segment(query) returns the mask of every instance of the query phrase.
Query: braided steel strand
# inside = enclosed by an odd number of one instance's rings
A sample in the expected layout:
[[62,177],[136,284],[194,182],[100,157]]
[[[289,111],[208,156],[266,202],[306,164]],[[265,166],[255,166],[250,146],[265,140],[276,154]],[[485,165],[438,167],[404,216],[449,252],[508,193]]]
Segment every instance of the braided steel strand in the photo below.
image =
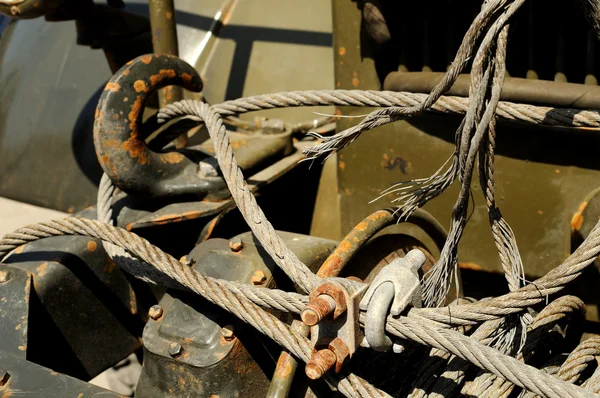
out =
[[[471,74],[470,102],[468,111],[461,126],[456,135],[456,147],[455,151],[458,155],[458,167],[455,173],[460,177],[461,187],[458,197],[452,210],[452,219],[448,238],[441,252],[439,261],[428,271],[428,275],[423,284],[423,296],[424,304],[428,307],[439,307],[444,303],[449,290],[452,276],[456,274],[458,244],[467,222],[467,212],[472,177],[481,142],[487,133],[490,122],[495,116],[495,110],[499,100],[506,71],[505,59],[506,53],[506,41],[498,40],[499,36],[508,34],[506,23],[523,4],[524,0],[516,0],[506,11],[499,16],[485,36],[474,59]],[[493,44],[497,47],[493,58],[488,60]],[[484,105],[489,95],[489,101]]]
[[112,183],[110,177],[104,172],[101,177],[98,189],[97,200],[97,218],[99,221],[113,225],[112,220],[112,203],[113,195],[115,191],[116,187]]
[[[585,318],[585,302],[574,296],[562,296],[553,301],[539,312],[528,329],[527,336],[527,340],[518,355],[517,360],[527,363],[542,338],[547,335],[548,330],[560,321],[571,318],[579,314]],[[506,397],[512,392],[515,386],[514,384],[488,372],[482,370],[478,374],[472,381],[466,383],[461,391],[461,395],[478,397],[495,392],[497,397]]]
[[[179,288],[180,284],[174,284],[172,279],[157,270],[153,267],[132,256],[122,248],[106,241],[102,241],[102,246],[109,257],[122,269],[144,282],[156,285],[162,285],[168,287]],[[99,184],[97,196],[97,219],[101,222],[114,225],[113,218],[112,203],[117,191],[110,178],[106,173],[103,173]]]
[[[487,135],[481,142],[479,150],[479,170],[480,184],[483,190],[489,217],[489,221],[495,243],[510,291],[515,291],[524,285],[525,273],[523,264],[515,236],[510,226],[503,216],[495,201],[494,170],[495,151],[496,117],[489,120]],[[526,311],[519,315],[519,324],[513,317],[507,318],[502,326],[508,329],[503,338],[506,350],[515,344],[525,344],[528,325],[532,324],[532,318]],[[505,61],[509,24],[506,24],[498,37],[495,62],[498,68],[503,70],[502,76],[505,72]],[[516,338],[520,328],[521,333],[519,342]],[[518,6],[518,2],[513,3]]]
[[[452,356],[450,353],[433,347],[426,358],[419,366],[417,373],[418,376],[411,385],[408,391],[412,391],[407,395],[411,398],[420,398],[425,397],[435,381],[438,379],[442,369],[446,366],[448,361]],[[469,333],[473,328],[471,325],[457,328],[460,333],[465,334]],[[458,298],[448,305],[453,306],[459,305],[464,301],[468,301]]]
[[[80,234],[101,239],[123,247],[146,262],[155,266],[163,272],[175,271],[175,279],[216,304],[226,309],[250,324],[288,349],[300,358],[306,360],[310,354],[311,348],[306,338],[290,331],[288,327],[271,315],[262,310],[244,297],[240,297],[228,290],[225,283],[205,277],[188,267],[184,266],[174,258],[154,247],[147,241],[127,231],[91,220],[68,218],[63,220],[41,223],[34,226],[21,228],[0,241],[0,256],[5,256],[10,251],[24,243],[46,237],[68,234]],[[450,352],[518,385],[531,390],[535,393],[550,397],[570,396],[580,392],[579,388],[546,375],[534,374],[537,370],[497,351],[472,340],[454,331],[433,328],[427,320],[417,321],[402,316],[394,325],[388,324],[387,331],[394,335]],[[346,383],[351,384],[348,378],[339,382],[342,390]]]
[[597,357],[600,356],[600,337],[592,337],[580,343],[567,358],[565,362],[561,366],[556,376],[565,381],[572,383],[576,383],[579,379],[583,371],[588,367],[591,362],[596,363]]
[[[499,297],[493,298],[480,303],[466,304],[454,307],[411,309],[408,315],[426,319],[450,326],[470,325],[520,312],[524,309],[544,302],[549,296],[562,290],[564,286],[578,277],[585,268],[591,264],[600,253],[600,221],[592,230],[583,243],[565,260],[558,266],[542,277],[528,285]],[[394,318],[388,317],[388,324],[395,324]]]
[[453,61],[445,75],[423,102],[415,106],[407,108],[390,107],[372,112],[357,125],[325,139],[323,143],[307,149],[307,156],[314,157],[340,150],[354,141],[364,132],[400,119],[406,119],[420,113],[429,108],[438,100],[440,96],[452,86],[460,73],[472,57],[475,50],[475,45],[489,24],[495,14],[503,9],[506,5],[510,4],[510,0],[492,0],[485,3],[466,33]]
[[[331,106],[386,107],[390,106],[399,107],[409,107],[423,101],[428,95],[419,93],[363,90],[310,90],[306,91],[283,92],[253,96],[227,101],[220,104],[213,105],[213,109],[222,116],[234,115],[263,110],[291,107],[316,106]],[[552,126],[600,128],[600,115],[597,111],[563,108],[556,108],[509,102],[505,101],[499,101],[496,115],[504,120]],[[446,114],[455,114],[462,115],[466,113],[470,99],[465,97],[443,96],[427,111]],[[163,123],[177,117],[188,117],[194,120],[201,121],[198,117],[190,116],[188,111],[195,100],[184,100],[169,105],[161,110],[158,115],[159,122]]]
[[424,362],[420,366],[417,379],[411,385],[412,392],[407,396],[410,398],[423,398],[427,396],[427,391],[430,391],[432,386],[438,378],[438,374],[444,367],[452,355],[443,349],[432,348]]
[[[308,298],[300,294],[255,288],[245,284],[230,281],[229,289],[235,293],[243,295],[259,306],[287,312],[300,313],[308,302]],[[132,256],[119,246],[103,241],[103,246],[108,255],[122,268],[129,273],[146,282],[181,289],[182,285],[173,283],[173,279],[166,274],[159,272],[153,267]],[[98,220],[113,226],[111,202],[115,191],[115,187],[109,177],[103,172],[99,185],[97,206]]]
[[590,378],[582,385],[583,388],[596,394],[600,394],[600,365],[594,372]]
[[[466,376],[467,371],[474,365],[472,363],[461,358],[453,356],[448,362],[446,367],[433,386],[430,390],[429,397],[435,397],[442,398],[452,396],[456,390],[460,388]],[[495,320],[486,322],[479,326],[470,337],[480,342],[481,344],[490,345],[495,341],[498,336],[498,331],[503,329],[504,319]]]
[[320,279],[308,269],[286,245],[280,237],[276,234],[275,230],[262,211],[247,184],[235,158],[231,144],[221,117],[206,104],[195,102],[197,103],[189,103],[191,114],[202,119],[206,124],[214,145],[216,157],[225,180],[236,204],[242,215],[265,250],[285,273],[306,292],[311,291],[316,285]]
[[[167,274],[182,285],[235,315],[284,347],[306,363],[309,359],[313,349],[307,338],[295,332],[274,316],[263,310],[243,295],[229,289],[229,283],[204,276],[191,268],[183,265],[176,259],[154,246],[146,240],[126,230],[93,220],[74,218],[67,218],[61,220],[45,222],[22,228],[0,240],[0,258],[4,258],[10,252],[20,245],[46,237],[65,235],[82,235],[97,238],[121,247],[138,257],[144,262],[153,266],[161,272]],[[343,378],[331,375],[331,380],[341,392],[350,397],[359,396],[388,396],[385,393],[372,387],[369,383],[355,375],[349,375]]]
[[562,398],[571,396],[580,397],[595,397],[592,393],[585,391],[581,388],[546,374],[531,366],[524,364],[516,359],[503,354],[493,348],[484,345],[470,338],[452,330],[435,328],[426,320],[417,320],[406,317],[401,317],[396,325],[392,326],[388,323],[386,330],[397,337],[408,339],[446,351],[471,362],[479,367],[497,375],[536,394],[552,398]]

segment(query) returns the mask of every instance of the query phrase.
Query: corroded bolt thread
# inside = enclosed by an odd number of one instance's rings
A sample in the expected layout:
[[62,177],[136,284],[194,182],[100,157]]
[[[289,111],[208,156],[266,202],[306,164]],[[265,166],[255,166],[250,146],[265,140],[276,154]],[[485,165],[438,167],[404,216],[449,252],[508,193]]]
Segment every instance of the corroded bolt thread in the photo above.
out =
[[244,246],[242,240],[238,237],[234,237],[236,238],[231,239],[229,243],[230,250],[233,252],[239,252],[243,247]]
[[0,271],[0,283],[3,283],[9,281],[12,277],[12,273],[7,271]]
[[328,315],[335,311],[336,307],[335,300],[330,296],[325,294],[321,294],[313,300],[311,300],[301,313],[301,318],[304,323],[309,326],[313,326],[320,322],[324,318]]
[[153,305],[149,310],[148,315],[151,319],[156,320],[157,320],[162,317],[164,311],[160,305]]
[[1,368],[0,369],[0,388],[4,387],[9,380],[11,376],[5,369]]
[[168,351],[170,356],[174,358],[175,358],[179,357],[182,353],[183,351],[183,347],[179,344],[174,342],[170,344]]
[[259,285],[263,284],[266,280],[267,279],[265,273],[261,270],[256,270],[251,279],[253,284],[255,285]]
[[327,348],[315,352],[310,359],[307,364],[305,368],[305,373],[310,379],[315,380],[321,378],[329,369],[335,365],[337,358],[334,352]]
[[234,339],[234,327],[231,325],[225,325],[221,330],[221,334],[224,338],[225,340],[230,341]]

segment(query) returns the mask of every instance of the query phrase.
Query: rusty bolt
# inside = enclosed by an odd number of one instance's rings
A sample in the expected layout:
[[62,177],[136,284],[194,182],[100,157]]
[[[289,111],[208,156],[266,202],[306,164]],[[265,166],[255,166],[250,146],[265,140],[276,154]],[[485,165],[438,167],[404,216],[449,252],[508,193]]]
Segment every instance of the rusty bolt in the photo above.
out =
[[346,359],[350,357],[350,353],[347,345],[338,337],[336,337],[328,344],[328,348],[334,353],[336,357],[335,370],[336,374],[340,372],[344,363]]
[[304,323],[309,326],[313,326],[318,323],[328,315],[334,312],[336,307],[336,302],[330,295],[322,294],[313,299],[309,303],[304,309],[301,314],[301,318]]
[[267,279],[265,273],[261,270],[257,270],[253,275],[251,279],[252,279],[252,283],[255,285],[259,285],[263,284],[266,280]]
[[0,283],[3,283],[9,281],[12,277],[12,273],[8,271],[0,271]]
[[225,340],[230,341],[234,339],[235,338],[234,333],[234,327],[231,325],[225,325],[221,330],[221,334],[224,338]]
[[156,320],[160,319],[162,316],[164,311],[160,305],[153,305],[149,310],[148,315],[151,319]]
[[242,240],[238,237],[234,237],[236,238],[231,239],[229,243],[230,250],[233,252],[239,252],[243,247],[244,246]]
[[179,357],[182,353],[183,351],[183,347],[179,344],[174,342],[170,344],[168,351],[171,357],[175,358]]
[[9,380],[11,376],[5,369],[1,368],[0,369],[0,388],[4,387]]
[[308,362],[305,368],[305,373],[310,379],[315,380],[321,378],[330,368],[336,364],[337,359],[335,353],[329,349],[325,348],[314,352],[311,358]]

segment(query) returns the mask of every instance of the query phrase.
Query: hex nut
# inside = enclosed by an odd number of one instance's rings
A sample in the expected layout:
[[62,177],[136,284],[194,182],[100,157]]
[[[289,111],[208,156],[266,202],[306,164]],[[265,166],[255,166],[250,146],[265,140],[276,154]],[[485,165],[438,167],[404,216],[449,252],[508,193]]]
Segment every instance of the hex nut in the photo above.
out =
[[345,343],[338,337],[336,337],[329,343],[328,348],[334,353],[336,357],[335,370],[336,374],[340,372],[344,363],[347,358],[349,358],[350,354],[349,350]]
[[237,252],[241,251],[244,245],[243,246],[243,241],[238,237],[234,237],[236,238],[231,239],[229,243],[230,250],[233,252]]
[[234,333],[234,329],[233,325],[226,325],[222,328],[221,329],[221,334],[224,338],[225,340],[230,341],[234,339],[235,337]]
[[183,347],[179,344],[174,342],[170,344],[168,351],[170,356],[174,358],[175,358],[179,357],[182,353],[183,351]]
[[266,278],[267,280],[265,273],[261,270],[256,270],[251,279],[253,284],[256,285],[261,285],[266,282]]
[[149,308],[148,315],[151,319],[156,320],[160,319],[162,316],[164,312],[161,306],[159,305],[153,305],[150,309]]
[[337,319],[340,315],[346,311],[347,307],[346,298],[339,284],[335,283],[327,282],[323,282],[312,291],[309,296],[309,300],[313,300],[322,294],[329,296],[334,299],[335,303],[335,309],[332,316],[333,319]]

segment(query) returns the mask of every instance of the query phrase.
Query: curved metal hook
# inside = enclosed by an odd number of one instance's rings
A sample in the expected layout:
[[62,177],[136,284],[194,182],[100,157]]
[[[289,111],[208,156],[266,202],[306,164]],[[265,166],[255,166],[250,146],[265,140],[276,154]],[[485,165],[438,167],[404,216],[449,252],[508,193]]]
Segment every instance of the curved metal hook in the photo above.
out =
[[179,152],[158,153],[149,149],[139,131],[145,104],[150,94],[161,88],[172,85],[181,86],[190,91],[199,92],[203,86],[200,76],[192,66],[175,56],[150,54],[133,59],[121,68],[107,83],[97,106],[94,127],[94,143],[100,164],[116,186],[128,193],[147,196],[160,197],[187,194],[206,195],[215,184],[223,184],[199,176],[198,158],[193,161]]

